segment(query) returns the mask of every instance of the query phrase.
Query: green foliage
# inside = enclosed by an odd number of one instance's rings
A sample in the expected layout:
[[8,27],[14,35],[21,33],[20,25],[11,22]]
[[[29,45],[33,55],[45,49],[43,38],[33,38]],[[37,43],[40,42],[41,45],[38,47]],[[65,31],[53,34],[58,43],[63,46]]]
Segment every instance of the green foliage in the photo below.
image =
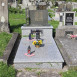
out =
[[47,9],[49,10],[47,11],[52,13],[49,13],[49,17],[51,17],[51,19],[54,15],[54,11],[50,9]]
[[76,18],[77,16],[77,11],[75,14]]
[[16,73],[15,69],[11,66],[7,66],[7,64],[5,64],[2,62],[0,62],[0,77],[15,77]]
[[24,8],[23,10],[21,10],[21,6],[18,5],[18,8],[10,7],[8,9],[10,13],[16,13],[14,14],[19,13],[24,13],[25,12]]
[[53,10],[49,9],[48,8],[48,12],[55,12]]
[[49,13],[49,17],[52,18],[54,15],[51,13]]
[[0,56],[3,56],[3,53],[8,43],[12,36],[12,35],[4,32],[2,33],[0,33]]
[[47,22],[54,27],[52,28],[55,29],[58,27],[59,23],[59,21],[52,20]]
[[72,10],[77,12],[77,9],[74,9]]
[[77,25],[77,22],[75,22],[75,25]]
[[62,77],[77,77],[77,70],[71,70],[73,69],[70,70],[66,72],[61,73]]

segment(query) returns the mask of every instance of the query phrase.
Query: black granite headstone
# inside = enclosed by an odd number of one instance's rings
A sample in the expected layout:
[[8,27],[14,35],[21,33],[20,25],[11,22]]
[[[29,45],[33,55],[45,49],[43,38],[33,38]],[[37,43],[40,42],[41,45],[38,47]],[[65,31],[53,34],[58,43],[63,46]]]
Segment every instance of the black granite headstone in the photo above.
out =
[[66,13],[65,16],[65,23],[66,27],[68,25],[73,25],[74,23],[74,13]]

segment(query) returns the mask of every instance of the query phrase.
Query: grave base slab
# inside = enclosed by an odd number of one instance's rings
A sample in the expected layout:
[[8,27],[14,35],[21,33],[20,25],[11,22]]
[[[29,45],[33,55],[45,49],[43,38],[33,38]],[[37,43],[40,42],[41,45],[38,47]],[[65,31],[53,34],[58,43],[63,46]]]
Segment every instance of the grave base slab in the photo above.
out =
[[[30,28],[32,27],[29,27],[25,28],[27,27],[23,28],[23,29],[26,34],[26,31],[28,35],[29,34],[27,30],[35,29],[33,30],[38,29],[44,30],[43,31],[43,35],[42,33],[41,39],[43,40],[43,44],[40,48],[36,48],[34,44],[33,46],[32,43],[34,40],[29,40],[29,38],[27,37],[23,37],[22,35],[21,41],[18,48],[14,61],[14,66],[16,69],[29,68],[47,68],[45,69],[49,68],[58,69],[62,69],[63,63],[64,61],[60,53],[58,48],[57,47],[57,46],[52,36],[52,27],[51,26],[46,28],[43,27],[39,28],[41,27],[33,28],[35,27]],[[27,53],[27,49],[30,44],[31,50],[32,51],[36,51],[32,54],[34,54],[34,56],[29,57],[31,56],[26,56],[25,53]],[[47,34],[46,32],[47,30]]]

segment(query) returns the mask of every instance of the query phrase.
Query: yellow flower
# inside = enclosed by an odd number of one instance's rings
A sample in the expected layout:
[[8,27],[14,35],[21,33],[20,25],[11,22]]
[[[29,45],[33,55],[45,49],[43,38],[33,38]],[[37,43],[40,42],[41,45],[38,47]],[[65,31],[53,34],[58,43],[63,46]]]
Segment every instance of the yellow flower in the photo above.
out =
[[32,41],[34,42],[31,44],[35,45],[36,43],[36,41]]
[[42,44],[42,40],[39,40],[38,43],[41,44]]

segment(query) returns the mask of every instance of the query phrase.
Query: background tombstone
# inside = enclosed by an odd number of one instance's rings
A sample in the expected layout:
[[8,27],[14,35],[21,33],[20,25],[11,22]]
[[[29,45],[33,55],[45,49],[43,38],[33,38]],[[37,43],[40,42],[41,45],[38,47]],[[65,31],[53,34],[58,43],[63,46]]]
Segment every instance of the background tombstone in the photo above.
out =
[[58,11],[60,12],[65,11],[65,4],[63,3],[59,5]]
[[64,23],[63,21],[64,24],[63,25],[58,27],[56,30],[56,38],[61,37],[65,37],[69,34],[77,34],[77,25],[76,27],[74,23],[75,17],[75,12],[67,11],[69,12],[64,12]]
[[67,3],[66,6],[66,11],[72,11],[72,4],[71,3]]
[[47,7],[46,2],[39,2],[37,9],[40,10],[46,10]]
[[72,2],[72,5],[73,9],[77,9],[77,2]]
[[75,12],[65,12],[64,15],[65,20],[64,18],[64,24],[65,26],[69,26],[70,24],[70,26],[73,25],[74,25],[75,16]]
[[11,32],[9,31],[8,20],[8,0],[0,0],[0,32]]

